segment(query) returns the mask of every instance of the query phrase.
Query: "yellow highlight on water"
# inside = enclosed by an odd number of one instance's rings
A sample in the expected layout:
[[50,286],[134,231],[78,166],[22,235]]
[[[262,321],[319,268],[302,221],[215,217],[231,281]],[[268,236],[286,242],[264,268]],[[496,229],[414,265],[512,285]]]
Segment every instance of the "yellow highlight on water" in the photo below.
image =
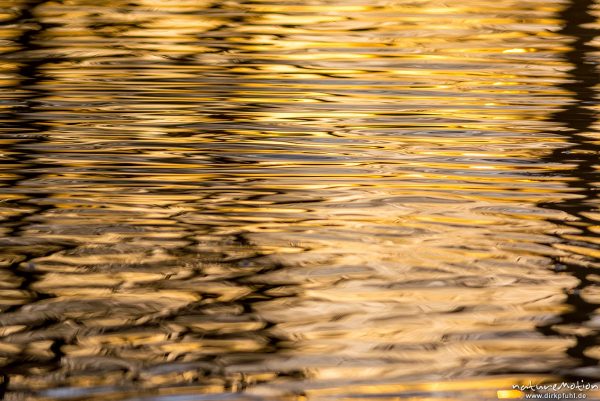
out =
[[497,395],[498,399],[520,399],[524,397],[524,393],[522,391],[518,390],[499,390],[498,392],[497,390]]

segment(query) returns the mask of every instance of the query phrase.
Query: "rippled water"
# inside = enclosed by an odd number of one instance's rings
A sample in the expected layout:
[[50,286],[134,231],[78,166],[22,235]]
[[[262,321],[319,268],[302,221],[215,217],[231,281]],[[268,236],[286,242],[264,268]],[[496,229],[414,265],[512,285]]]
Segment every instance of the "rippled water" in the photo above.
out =
[[211,400],[487,400],[518,382],[600,379],[600,307],[599,108],[597,103],[600,5],[591,0],[370,0],[229,0],[74,0],[52,1],[0,0],[0,144],[0,263],[0,362],[6,399],[172,401]]

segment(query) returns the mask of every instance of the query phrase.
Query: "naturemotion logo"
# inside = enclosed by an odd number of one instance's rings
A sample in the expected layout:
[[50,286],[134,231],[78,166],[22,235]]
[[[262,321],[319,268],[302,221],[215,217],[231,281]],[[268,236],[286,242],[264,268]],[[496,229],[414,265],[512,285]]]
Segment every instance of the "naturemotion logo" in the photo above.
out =
[[586,392],[598,390],[600,387],[596,384],[581,381],[573,382],[566,382],[543,384],[539,383],[535,384],[530,381],[529,384],[514,384],[510,390],[498,390],[497,395],[498,399],[549,399],[560,400],[587,399]]

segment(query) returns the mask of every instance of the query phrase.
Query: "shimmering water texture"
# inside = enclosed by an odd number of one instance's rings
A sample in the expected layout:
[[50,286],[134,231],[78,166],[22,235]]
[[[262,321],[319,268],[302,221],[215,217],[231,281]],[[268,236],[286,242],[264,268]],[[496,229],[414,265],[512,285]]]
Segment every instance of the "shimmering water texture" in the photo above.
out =
[[226,0],[62,0],[52,1],[0,0],[0,307],[0,391],[7,400],[213,401],[222,400],[382,400],[492,400],[515,383],[600,380],[600,261],[598,60],[600,3],[590,0]]

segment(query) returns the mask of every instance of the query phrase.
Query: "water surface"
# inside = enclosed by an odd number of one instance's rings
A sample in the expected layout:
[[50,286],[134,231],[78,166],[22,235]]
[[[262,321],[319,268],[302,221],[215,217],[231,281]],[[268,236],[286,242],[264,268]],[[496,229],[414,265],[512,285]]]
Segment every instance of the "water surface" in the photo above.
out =
[[593,380],[600,378],[600,289],[599,134],[597,105],[600,6],[593,0],[464,0],[342,0],[168,0],[76,0],[50,1],[0,0],[0,243],[0,361],[5,399],[156,401],[239,400],[487,400],[518,382]]

